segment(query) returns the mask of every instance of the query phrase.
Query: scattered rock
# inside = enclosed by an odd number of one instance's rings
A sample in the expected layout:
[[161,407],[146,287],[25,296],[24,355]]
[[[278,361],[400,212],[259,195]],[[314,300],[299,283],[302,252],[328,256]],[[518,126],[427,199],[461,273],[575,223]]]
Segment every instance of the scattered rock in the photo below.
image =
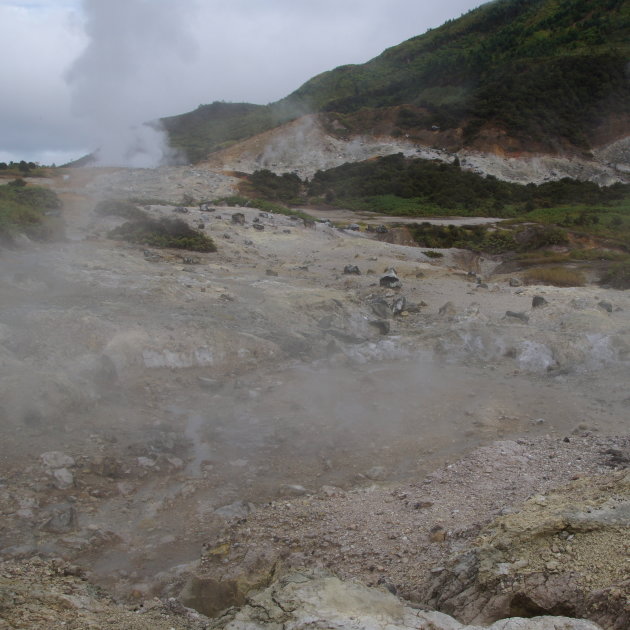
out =
[[75,459],[59,451],[51,451],[39,455],[43,466],[47,471],[52,472],[52,470],[62,468],[69,468],[75,466]]
[[283,484],[279,489],[281,496],[302,496],[306,494],[307,490],[302,485],[294,484]]
[[429,533],[429,540],[432,542],[445,542],[447,533],[445,529],[441,525],[437,525],[432,527]]
[[516,312],[507,310],[505,316],[508,317],[518,319],[524,322],[524,323],[528,323],[529,321],[529,316],[524,312]]
[[232,224],[239,225],[245,225],[245,215],[242,213],[237,212],[237,213],[232,214],[231,220]]
[[610,302],[602,300],[603,301],[598,302],[598,306],[603,310],[609,313],[613,313],[613,306]]
[[509,286],[512,287],[521,287],[523,283],[520,279],[515,277],[511,277],[509,280]]
[[407,302],[406,298],[403,296],[399,296],[401,297],[396,298],[392,304],[391,309],[394,316],[398,316],[406,310]]
[[349,275],[361,275],[361,271],[357,265],[353,265],[349,264],[344,267],[343,272],[344,274]]
[[265,227],[263,224],[259,223],[254,223],[253,225],[254,229],[259,230],[257,231],[262,231],[266,228]]
[[380,278],[379,282],[380,286],[388,288],[401,288],[402,284],[394,268],[390,268],[385,275]]
[[370,306],[372,310],[376,316],[382,319],[386,319],[391,316],[392,312],[389,305],[385,299],[378,297],[370,301]]
[[61,468],[53,471],[53,479],[54,484],[57,488],[62,490],[70,488],[74,485],[74,477],[72,473],[66,468]]
[[441,317],[451,317],[455,316],[457,312],[455,307],[453,303],[450,301],[445,303],[442,307],[439,308],[438,313]]
[[78,514],[76,508],[72,505],[68,503],[58,503],[46,507],[42,512],[45,519],[39,527],[43,531],[54,533],[66,533],[78,529]]
[[254,511],[255,507],[253,504],[245,501],[237,501],[233,503],[216,509],[214,513],[228,520],[235,518],[246,518],[250,513]]
[[382,335],[387,335],[390,331],[390,325],[389,321],[385,320],[372,320],[368,323],[373,327],[377,328]]
[[537,295],[532,298],[532,308],[537,308],[542,307],[548,304],[548,302],[543,296],[539,296]]
[[160,254],[151,250],[146,250],[146,248],[143,252],[144,257],[147,261],[152,262],[159,262],[165,259],[164,258],[161,254]]
[[417,501],[413,504],[414,509],[425,509],[431,507],[434,503],[431,499],[425,498],[424,498]]
[[365,476],[369,479],[375,481],[384,481],[387,476],[385,467],[381,466],[374,466],[365,472]]

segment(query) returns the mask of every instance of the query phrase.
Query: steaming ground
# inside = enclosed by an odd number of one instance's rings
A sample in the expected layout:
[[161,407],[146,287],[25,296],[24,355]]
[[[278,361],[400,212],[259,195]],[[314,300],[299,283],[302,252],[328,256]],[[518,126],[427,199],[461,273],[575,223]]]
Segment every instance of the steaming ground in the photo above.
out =
[[[321,223],[310,229],[284,216],[260,216],[256,210],[220,208],[205,214],[193,208],[182,217],[196,225],[201,219],[220,251],[190,256],[176,251],[149,251],[105,238],[113,223],[92,213],[95,200],[107,195],[102,182],[123,182],[145,199],[170,188],[172,202],[184,193],[209,197],[223,195],[233,185],[227,176],[183,168],[158,171],[80,171],[56,185],[66,200],[67,241],[1,251],[0,305],[0,394],[4,443],[0,464],[1,555],[5,558],[23,558],[38,554],[58,556],[87,568],[91,577],[125,597],[159,591],[199,555],[202,545],[217,536],[227,521],[276,498],[320,491],[323,486],[349,488],[419,479],[443,463],[499,438],[561,438],[574,434],[620,435],[627,432],[630,361],[630,296],[601,288],[510,287],[505,277],[491,275],[496,263],[449,250],[436,262],[416,248],[374,240]],[[377,297],[389,303],[403,295],[408,303],[402,315],[388,318],[374,303]],[[402,290],[380,288],[379,277],[393,265],[402,281]],[[172,205],[150,205],[152,215],[172,215]],[[532,310],[533,295],[544,296],[548,305]],[[392,329],[385,336],[373,322],[386,319]],[[231,224],[236,210],[245,213],[245,226]],[[468,271],[480,271],[486,286],[478,286]],[[359,266],[360,276],[342,273],[348,264]],[[253,229],[256,218],[265,230]]]

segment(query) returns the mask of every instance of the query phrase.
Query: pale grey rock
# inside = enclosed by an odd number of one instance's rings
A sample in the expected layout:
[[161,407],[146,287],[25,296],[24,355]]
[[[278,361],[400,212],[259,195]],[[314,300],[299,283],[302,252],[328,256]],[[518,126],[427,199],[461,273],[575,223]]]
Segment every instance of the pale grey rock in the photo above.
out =
[[66,533],[78,529],[78,514],[76,508],[70,504],[66,503],[61,503],[48,506],[43,512],[45,519],[40,526],[40,530],[55,533]]
[[44,468],[48,471],[52,471],[56,469],[73,467],[75,464],[75,459],[59,451],[49,451],[51,452],[46,452],[40,455],[40,459]]
[[244,518],[255,509],[254,505],[245,501],[240,500],[218,508],[214,511],[217,515],[229,520],[235,518]]
[[[312,630],[317,629],[364,630],[482,630],[481,626],[464,626],[452,617],[438,612],[421,610],[414,608],[384,589],[369,588],[357,583],[342,581],[335,577],[320,571],[305,571],[291,574],[280,579],[267,588],[250,596],[243,608],[231,608],[209,626],[214,630],[254,630],[263,629]],[[599,626],[591,622],[563,617],[539,617],[531,619],[514,618],[497,621],[487,630],[600,630]]]
[[394,316],[399,315],[406,310],[407,302],[406,297],[402,296],[394,300],[391,307],[392,312]]
[[386,479],[386,471],[385,467],[381,466],[374,466],[365,472],[365,476],[369,479],[375,481],[381,481]]
[[377,317],[384,320],[391,316],[392,312],[388,303],[382,298],[377,298],[370,303],[370,305],[372,310]]
[[301,496],[306,494],[307,490],[304,486],[297,484],[283,484],[279,490],[281,495],[286,496]]
[[67,489],[74,486],[74,477],[72,473],[66,468],[61,468],[56,470],[52,472],[53,476],[54,484],[58,489]]
[[457,312],[455,307],[453,303],[450,301],[445,303],[442,307],[440,307],[438,312],[441,317],[449,318],[455,316]]

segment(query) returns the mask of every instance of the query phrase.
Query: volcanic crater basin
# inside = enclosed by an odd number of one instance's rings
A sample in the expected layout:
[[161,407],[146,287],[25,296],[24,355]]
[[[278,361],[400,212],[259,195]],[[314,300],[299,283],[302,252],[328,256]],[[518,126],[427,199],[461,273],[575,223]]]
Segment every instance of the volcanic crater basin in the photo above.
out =
[[[563,465],[525,470],[495,465],[503,456],[496,449],[467,469],[486,511],[458,507],[457,479],[444,477],[444,492],[462,531],[543,487],[570,480],[571,475],[601,472],[601,451],[614,447],[614,436],[627,433],[630,372],[630,299],[627,293],[599,288],[510,287],[505,277],[492,276],[493,261],[481,261],[485,287],[471,280],[468,256],[448,249],[441,259],[429,259],[421,249],[363,238],[319,223],[312,229],[289,217],[261,214],[255,209],[218,207],[206,214],[191,206],[184,219],[194,225],[202,220],[219,249],[188,262],[178,250],[150,250],[106,238],[113,222],[92,212],[98,194],[90,187],[73,195],[66,221],[71,240],[0,251],[0,416],[4,438],[0,461],[0,552],[3,558],[58,557],[85,568],[90,579],[124,599],[176,593],[195,569],[203,546],[223,539],[231,519],[264,518],[266,503],[327,495],[333,512],[346,492],[365,492],[377,501],[364,515],[367,530],[380,527],[393,489],[422,480],[480,446],[499,440],[524,440],[521,464],[556,460]],[[372,561],[356,539],[342,554],[354,561],[337,569],[370,582]],[[393,266],[402,282],[400,290],[381,287],[378,278]],[[583,441],[579,466],[564,450],[564,438]],[[407,307],[397,316],[385,311],[401,296]],[[147,208],[156,217],[173,213],[166,204]],[[547,306],[531,308],[535,295],[545,296]],[[497,490],[500,478],[520,492]],[[245,214],[244,226],[231,222],[236,211]],[[361,274],[343,274],[348,264],[357,265]],[[375,320],[388,322],[389,334],[373,324]],[[413,579],[405,579],[405,594],[413,593]],[[439,567],[445,555],[428,555],[435,563]],[[394,546],[385,539],[379,554]]]

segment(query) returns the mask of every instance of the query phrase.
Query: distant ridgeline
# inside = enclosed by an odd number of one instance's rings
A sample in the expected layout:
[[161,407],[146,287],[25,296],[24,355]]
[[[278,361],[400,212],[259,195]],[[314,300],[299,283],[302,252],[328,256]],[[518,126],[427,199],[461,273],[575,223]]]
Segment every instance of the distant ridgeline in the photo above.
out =
[[476,146],[492,133],[510,139],[512,148],[554,151],[569,148],[586,151],[597,142],[610,141],[630,131],[630,0],[496,0],[390,49],[365,64],[343,66],[316,76],[286,98],[267,106],[238,103],[212,103],[187,114],[163,119],[173,145],[186,151],[191,161],[202,159],[210,152],[308,113],[323,113],[340,135],[367,133],[386,125],[390,133],[420,137],[430,131],[463,130],[457,136],[460,146]]

